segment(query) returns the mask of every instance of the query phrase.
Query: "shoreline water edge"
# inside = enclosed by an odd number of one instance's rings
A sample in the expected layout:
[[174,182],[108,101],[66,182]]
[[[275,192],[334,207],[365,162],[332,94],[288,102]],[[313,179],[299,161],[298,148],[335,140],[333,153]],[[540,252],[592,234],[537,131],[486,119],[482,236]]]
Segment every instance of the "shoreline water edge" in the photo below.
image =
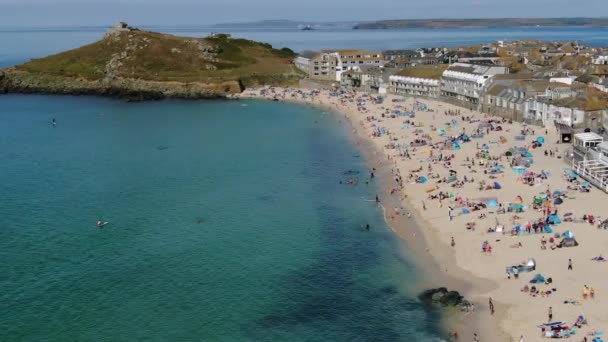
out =
[[[422,275],[420,289],[443,287],[458,291],[474,304],[474,308],[466,313],[451,309],[444,313],[444,327],[452,333],[458,333],[458,340],[488,341],[540,341],[552,334],[574,334],[577,327],[579,338],[597,335],[607,324],[598,301],[584,301],[585,308],[577,308],[581,283],[589,283],[601,292],[608,284],[597,274],[589,275],[598,263],[582,261],[587,257],[598,254],[608,243],[606,235],[598,231],[572,229],[589,248],[583,254],[578,248],[560,248],[549,230],[523,235],[514,232],[511,227],[527,227],[548,209],[544,205],[539,208],[523,205],[537,200],[545,192],[551,194],[553,189],[565,192],[569,180],[559,176],[566,165],[561,158],[556,130],[510,122],[434,100],[385,95],[381,102],[370,94],[342,91],[334,89],[276,88],[246,89],[238,98],[294,102],[314,106],[334,112],[348,120],[352,127],[352,138],[382,182],[380,197],[388,226],[404,241],[415,257],[414,262]],[[520,138],[522,132],[529,143],[541,139],[547,143],[533,152],[538,164],[525,166],[549,177],[521,185],[522,175],[510,171],[517,159],[515,154],[504,153],[525,146],[525,151],[533,151],[532,144],[525,144]],[[564,196],[568,210],[583,216],[600,214],[605,194],[599,191],[590,191],[577,198]],[[512,277],[506,269],[510,265],[523,265],[533,257],[551,281],[528,285],[528,276]],[[570,265],[575,254],[581,265],[576,273],[567,274],[561,264],[567,261]],[[552,321],[562,321],[568,330],[558,330],[543,325]],[[459,135],[472,135],[480,138],[463,142],[448,138]],[[526,210],[511,211],[511,199]],[[584,316],[585,324],[578,324],[579,316]],[[550,206],[552,215],[558,207]],[[561,313],[553,318],[553,310]],[[448,148],[444,140],[452,142]]]

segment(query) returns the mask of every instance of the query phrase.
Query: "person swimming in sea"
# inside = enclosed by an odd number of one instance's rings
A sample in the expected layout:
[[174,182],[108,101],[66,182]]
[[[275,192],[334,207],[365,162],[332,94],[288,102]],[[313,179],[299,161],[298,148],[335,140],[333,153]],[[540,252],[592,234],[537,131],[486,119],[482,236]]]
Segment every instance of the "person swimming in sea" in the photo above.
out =
[[56,126],[56,119],[54,118],[52,118],[52,125],[55,126]]

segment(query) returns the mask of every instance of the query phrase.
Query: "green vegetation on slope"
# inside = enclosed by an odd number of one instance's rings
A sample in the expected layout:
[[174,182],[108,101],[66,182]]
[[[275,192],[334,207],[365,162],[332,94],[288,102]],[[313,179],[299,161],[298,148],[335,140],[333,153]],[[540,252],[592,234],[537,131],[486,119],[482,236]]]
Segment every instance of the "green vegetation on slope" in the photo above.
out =
[[291,63],[296,54],[289,49],[274,49],[271,45],[243,39],[233,39],[226,35],[217,35],[205,38],[190,38],[137,30],[129,30],[107,35],[104,39],[82,47],[40,59],[36,59],[15,68],[16,70],[35,74],[92,80],[109,80],[125,78],[152,81],[186,83],[190,82],[211,83],[223,81],[238,81],[255,84],[256,80],[266,79],[280,83],[300,77]]

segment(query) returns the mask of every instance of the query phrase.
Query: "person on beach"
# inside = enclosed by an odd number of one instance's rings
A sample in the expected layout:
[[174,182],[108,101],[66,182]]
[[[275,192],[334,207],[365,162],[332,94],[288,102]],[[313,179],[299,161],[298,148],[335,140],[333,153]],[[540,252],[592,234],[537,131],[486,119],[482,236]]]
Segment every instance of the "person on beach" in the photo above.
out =
[[451,246],[454,247],[455,247],[455,242],[454,237],[451,237]]
[[491,315],[494,315],[495,309],[494,311],[494,306],[491,296],[489,299],[489,307]]
[[449,205],[448,210],[449,221],[452,221],[453,217],[452,216],[452,212],[453,208],[450,206]]
[[572,261],[570,258],[568,261],[568,270],[573,270]]
[[474,333],[473,340],[474,342],[478,342],[480,341],[478,336],[477,333]]
[[553,317],[552,307],[549,307],[548,312],[548,323],[550,323],[552,321]]

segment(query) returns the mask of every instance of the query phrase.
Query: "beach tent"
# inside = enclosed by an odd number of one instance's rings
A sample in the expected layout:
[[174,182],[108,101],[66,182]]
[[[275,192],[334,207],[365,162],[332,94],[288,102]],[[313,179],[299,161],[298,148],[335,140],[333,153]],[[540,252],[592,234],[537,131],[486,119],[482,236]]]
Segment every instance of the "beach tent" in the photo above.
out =
[[482,146],[482,150],[489,150],[489,146],[487,144],[483,144]]
[[531,283],[535,284],[538,283],[544,283],[545,281],[545,277],[541,274],[536,274],[530,282]]
[[515,203],[511,203],[510,205],[515,211],[516,212],[522,212],[524,210],[525,206],[522,204]]
[[579,245],[575,238],[565,238],[559,243],[558,247],[574,247]]
[[532,158],[534,156],[529,152],[525,152],[524,157],[528,158]]
[[492,199],[488,202],[487,206],[493,208],[498,207],[498,203],[495,199]]
[[554,203],[556,205],[560,205],[564,202],[563,201],[560,197],[556,197],[558,198],[555,198]]
[[555,214],[551,214],[547,219],[547,223],[552,224],[560,224],[562,222],[560,217],[559,216]]
[[574,238],[574,234],[570,231],[568,230],[562,234],[562,237],[567,238]]
[[462,214],[469,214],[470,212],[471,211],[467,208],[462,208]]
[[418,182],[422,183],[426,183],[427,182],[427,178],[423,176],[421,176],[418,178]]
[[502,189],[501,185],[497,182],[494,182],[494,189]]
[[545,140],[544,137],[538,137],[536,140],[537,143],[544,144]]

